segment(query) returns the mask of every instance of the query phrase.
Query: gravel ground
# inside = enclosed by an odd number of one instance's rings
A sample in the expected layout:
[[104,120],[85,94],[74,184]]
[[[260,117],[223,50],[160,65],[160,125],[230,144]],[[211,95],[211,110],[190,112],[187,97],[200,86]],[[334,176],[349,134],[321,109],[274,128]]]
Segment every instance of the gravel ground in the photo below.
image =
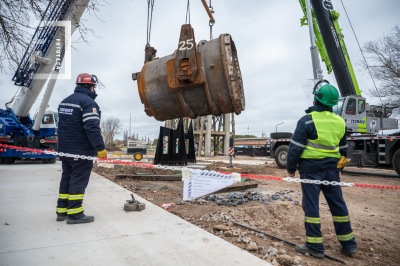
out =
[[[249,183],[259,183],[258,188],[249,190],[253,193],[259,193],[266,199],[276,195],[280,199],[273,201],[249,201],[245,205],[231,206],[219,205],[215,202],[202,199],[182,204],[182,192],[183,182],[179,181],[170,182],[138,181],[127,178],[115,180],[115,174],[132,174],[136,171],[157,174],[175,174],[175,171],[139,168],[118,165],[113,169],[109,169],[95,166],[92,170],[125,188],[158,205],[165,203],[175,203],[184,205],[173,205],[168,211],[194,224],[255,255],[270,262],[274,265],[340,265],[341,263],[327,259],[319,260],[309,256],[296,253],[293,246],[232,224],[233,220],[247,225],[262,231],[299,244],[304,244],[305,235],[304,224],[304,215],[301,205],[301,193],[300,184],[294,183],[256,179],[249,179]],[[322,229],[326,254],[345,260],[348,265],[399,265],[400,257],[400,212],[398,207],[400,202],[400,191],[345,187],[343,192],[350,214],[353,229],[358,245],[358,254],[353,257],[346,257],[340,254],[340,246],[336,237],[330,212],[325,200],[321,193],[320,202],[320,212]],[[347,182],[393,185],[400,186],[400,179],[369,176],[356,176],[342,175],[342,181]],[[272,164],[257,166],[248,166],[240,165],[242,173],[278,176],[287,176],[285,171]],[[220,167],[227,165],[222,163],[212,163],[206,170],[216,170]],[[218,194],[226,199],[230,194]]]

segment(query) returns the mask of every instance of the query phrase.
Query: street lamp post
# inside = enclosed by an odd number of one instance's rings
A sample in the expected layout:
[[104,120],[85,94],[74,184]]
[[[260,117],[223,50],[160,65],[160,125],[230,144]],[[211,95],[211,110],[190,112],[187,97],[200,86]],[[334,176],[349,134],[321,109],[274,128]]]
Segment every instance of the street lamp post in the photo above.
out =
[[276,133],[277,131],[277,127],[282,124],[284,124],[284,122],[277,124],[276,127]]

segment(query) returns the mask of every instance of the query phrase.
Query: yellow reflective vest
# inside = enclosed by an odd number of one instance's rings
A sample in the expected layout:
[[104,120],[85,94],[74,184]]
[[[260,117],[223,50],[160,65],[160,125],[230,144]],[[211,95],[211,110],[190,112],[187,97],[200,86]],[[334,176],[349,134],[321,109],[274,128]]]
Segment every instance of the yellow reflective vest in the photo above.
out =
[[317,131],[318,139],[314,140],[308,139],[305,148],[300,157],[300,158],[315,159],[320,159],[328,157],[338,158],[338,160],[341,156],[339,152],[339,144],[345,133],[345,121],[339,116],[331,112],[327,111],[321,112],[312,112],[308,114],[311,115]]

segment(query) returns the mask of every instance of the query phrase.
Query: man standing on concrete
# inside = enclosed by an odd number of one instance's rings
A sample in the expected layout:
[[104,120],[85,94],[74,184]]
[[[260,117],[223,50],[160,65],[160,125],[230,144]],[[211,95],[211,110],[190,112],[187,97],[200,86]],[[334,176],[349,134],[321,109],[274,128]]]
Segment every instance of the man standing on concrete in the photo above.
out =
[[[335,181],[340,182],[339,171],[343,167],[342,162],[347,155],[347,142],[345,121],[339,116],[332,112],[332,106],[337,105],[339,97],[337,89],[330,84],[326,84],[313,93],[315,97],[313,106],[306,110],[307,115],[300,119],[289,146],[287,162],[287,170],[290,177],[294,177],[297,167],[299,171],[301,179],[328,181]],[[324,251],[319,212],[319,199],[320,191],[322,190],[332,214],[337,237],[341,244],[341,253],[348,255],[356,254],[356,245],[355,238],[350,223],[349,213],[342,195],[341,186],[323,185],[305,183],[301,183],[303,197],[302,204],[305,214],[306,246],[296,246],[295,250],[303,254],[307,253],[317,258],[324,258]]]
[[[98,82],[97,76],[84,73],[78,76],[74,93],[62,101],[59,106],[58,152],[89,156],[97,156],[100,158],[106,158],[106,152],[100,128],[101,110],[94,100],[97,96],[94,90]],[[94,221],[94,216],[86,216],[82,206],[85,190],[88,184],[90,175],[93,165],[93,161],[79,158],[61,157],[63,171],[59,191],[59,197],[57,207],[57,221],[67,221],[67,224],[89,223]]]

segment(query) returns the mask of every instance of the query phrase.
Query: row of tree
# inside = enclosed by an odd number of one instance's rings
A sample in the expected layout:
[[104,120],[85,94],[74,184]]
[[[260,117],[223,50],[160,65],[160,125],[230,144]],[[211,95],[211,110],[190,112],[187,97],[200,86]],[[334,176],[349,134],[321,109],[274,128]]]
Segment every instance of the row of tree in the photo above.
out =
[[100,125],[101,129],[101,133],[105,142],[106,146],[112,146],[114,145],[114,141],[117,135],[120,134],[122,126],[120,119],[112,117],[108,117],[108,118],[102,120]]

